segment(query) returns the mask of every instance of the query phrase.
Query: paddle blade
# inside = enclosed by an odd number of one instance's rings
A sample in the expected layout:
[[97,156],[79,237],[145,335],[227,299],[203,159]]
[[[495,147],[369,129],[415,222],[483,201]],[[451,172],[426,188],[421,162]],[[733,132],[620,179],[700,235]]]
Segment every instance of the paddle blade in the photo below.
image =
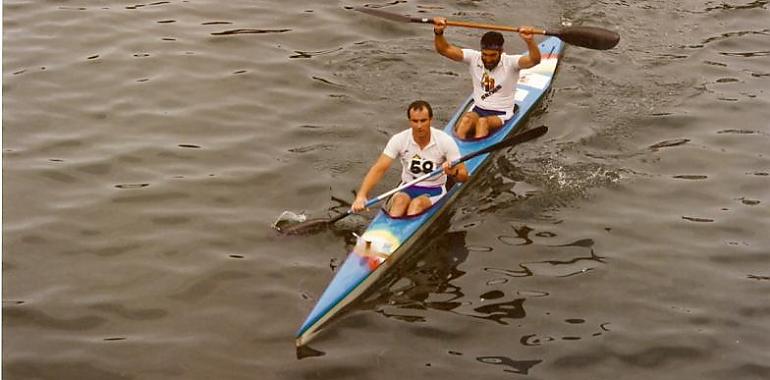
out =
[[555,32],[547,32],[544,34],[555,36],[567,43],[582,47],[599,50],[605,50],[613,48],[618,44],[620,37],[618,33],[602,28],[586,26],[577,26],[573,27],[567,27]]
[[314,233],[322,230],[332,223],[333,223],[331,219],[327,218],[316,218],[304,221],[297,224],[285,225],[275,229],[281,233],[285,235],[301,235]]
[[354,214],[349,210],[332,218],[316,218],[308,220],[302,220],[300,223],[291,225],[285,224],[280,226],[276,223],[273,227],[281,233],[288,235],[301,235],[313,233],[320,231],[348,216]]
[[385,11],[379,9],[363,7],[355,7],[354,10],[371,15],[394,21],[399,22],[403,22],[407,23],[411,22],[420,23],[432,23],[432,19],[424,18],[411,17]]

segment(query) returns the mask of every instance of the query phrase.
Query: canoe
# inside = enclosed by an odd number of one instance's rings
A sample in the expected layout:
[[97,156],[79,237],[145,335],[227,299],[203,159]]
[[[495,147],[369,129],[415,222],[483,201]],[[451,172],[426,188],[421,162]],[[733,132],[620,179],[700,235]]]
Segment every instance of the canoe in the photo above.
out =
[[[338,269],[336,274],[317,302],[296,334],[296,346],[303,346],[313,339],[326,324],[352,302],[362,295],[401,259],[409,254],[411,249],[430,228],[435,221],[449,210],[451,205],[466,187],[474,182],[475,175],[483,170],[490,161],[491,153],[478,156],[465,162],[472,179],[465,183],[454,184],[436,204],[421,214],[411,217],[391,218],[382,209],[376,215],[344,262]],[[456,140],[462,156],[472,153],[499,142],[519,130],[527,116],[549,89],[565,44],[557,38],[551,37],[539,44],[542,58],[540,64],[532,68],[521,71],[515,95],[518,108],[513,117],[498,130],[486,138],[475,140]],[[473,106],[472,95],[460,106],[443,130],[454,137],[453,129],[463,114]]]

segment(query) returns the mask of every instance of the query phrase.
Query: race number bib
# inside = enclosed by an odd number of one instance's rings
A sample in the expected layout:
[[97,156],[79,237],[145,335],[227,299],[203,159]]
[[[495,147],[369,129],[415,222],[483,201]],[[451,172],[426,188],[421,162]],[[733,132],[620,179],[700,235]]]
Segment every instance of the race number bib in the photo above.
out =
[[410,162],[409,169],[411,173],[416,175],[432,173],[435,169],[435,165],[433,161],[427,160],[422,160],[419,156],[415,155]]

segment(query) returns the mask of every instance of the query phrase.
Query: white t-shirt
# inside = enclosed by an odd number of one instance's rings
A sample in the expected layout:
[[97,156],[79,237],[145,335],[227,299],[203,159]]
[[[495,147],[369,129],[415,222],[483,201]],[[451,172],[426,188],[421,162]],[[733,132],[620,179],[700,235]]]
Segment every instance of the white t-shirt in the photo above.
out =
[[[401,132],[391,137],[382,153],[393,159],[400,158],[402,165],[402,183],[408,182],[437,169],[446,161],[453,161],[461,158],[458,146],[451,136],[440,130],[431,127],[431,138],[429,144],[423,149],[413,140],[411,128]],[[442,173],[420,182],[418,186],[443,186],[447,180],[446,175]]]
[[464,62],[468,63],[473,85],[473,95],[475,104],[481,108],[491,110],[503,111],[507,112],[512,110],[514,106],[514,94],[518,80],[520,69],[518,63],[522,55],[509,55],[505,53],[501,53],[501,59],[497,66],[491,71],[486,69],[481,58],[481,52],[473,49],[462,49]]

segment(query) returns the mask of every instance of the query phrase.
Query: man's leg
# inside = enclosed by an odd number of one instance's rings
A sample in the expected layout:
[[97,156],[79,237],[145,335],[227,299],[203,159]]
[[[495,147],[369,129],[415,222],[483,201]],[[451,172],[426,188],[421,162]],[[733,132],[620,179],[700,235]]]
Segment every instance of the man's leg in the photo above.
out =
[[409,204],[409,207],[407,213],[408,216],[416,215],[431,207],[432,205],[430,198],[426,195],[422,195],[412,200]]
[[493,131],[502,127],[503,123],[501,118],[497,116],[487,116],[479,119],[476,125],[475,134],[475,138],[482,138],[487,136]]
[[479,115],[474,112],[466,112],[462,117],[459,123],[459,125],[456,131],[457,136],[461,139],[466,139],[470,133],[474,128],[476,124],[479,119]]
[[406,212],[411,200],[410,196],[406,193],[402,192],[397,192],[393,197],[390,202],[390,206],[389,213],[391,217],[399,217],[404,216]]

